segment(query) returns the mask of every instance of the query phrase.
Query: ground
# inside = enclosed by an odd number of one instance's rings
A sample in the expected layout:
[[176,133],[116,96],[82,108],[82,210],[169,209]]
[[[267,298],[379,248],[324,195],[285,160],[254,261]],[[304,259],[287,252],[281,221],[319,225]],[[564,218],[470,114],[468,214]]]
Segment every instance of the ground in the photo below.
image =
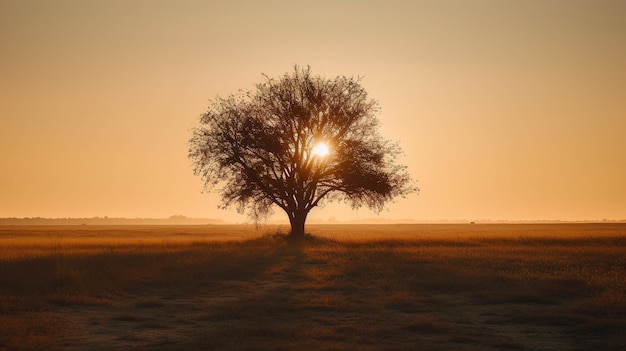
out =
[[447,225],[309,226],[312,236],[296,245],[275,234],[282,228],[266,228],[259,231],[247,226],[111,227],[0,227],[0,350],[310,350],[623,350],[626,346],[626,224],[476,225]]

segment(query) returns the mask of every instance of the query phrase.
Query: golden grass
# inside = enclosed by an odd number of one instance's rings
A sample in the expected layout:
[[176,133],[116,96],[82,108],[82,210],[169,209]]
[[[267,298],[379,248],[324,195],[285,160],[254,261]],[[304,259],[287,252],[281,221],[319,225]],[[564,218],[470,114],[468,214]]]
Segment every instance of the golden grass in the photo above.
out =
[[280,235],[271,235],[282,228],[268,226],[257,232],[253,226],[105,227],[0,227],[0,350],[108,350],[112,349],[193,350],[253,349],[258,350],[322,349],[327,350],[442,350],[539,350],[623,350],[626,346],[626,224],[589,224],[493,225],[318,225],[308,227],[314,235],[300,245],[289,244]]

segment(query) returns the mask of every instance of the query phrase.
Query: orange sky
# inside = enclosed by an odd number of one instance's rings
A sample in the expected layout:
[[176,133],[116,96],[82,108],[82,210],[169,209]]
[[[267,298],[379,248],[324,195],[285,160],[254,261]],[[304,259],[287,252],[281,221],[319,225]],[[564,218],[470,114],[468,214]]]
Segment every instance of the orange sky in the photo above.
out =
[[[0,217],[90,217],[94,216],[165,217],[176,214],[244,221],[235,211],[218,211],[216,195],[201,194],[201,180],[194,176],[186,152],[190,131],[212,98],[252,88],[266,74],[274,77],[292,69],[293,64],[310,65],[314,74],[365,76],[361,84],[380,102],[384,136],[399,141],[406,154],[404,161],[421,189],[421,194],[394,202],[380,217],[447,220],[626,219],[626,2],[618,1],[183,1],[43,1],[0,0],[0,147]],[[376,216],[366,209],[354,211],[342,204],[312,211],[310,218],[356,219]]]

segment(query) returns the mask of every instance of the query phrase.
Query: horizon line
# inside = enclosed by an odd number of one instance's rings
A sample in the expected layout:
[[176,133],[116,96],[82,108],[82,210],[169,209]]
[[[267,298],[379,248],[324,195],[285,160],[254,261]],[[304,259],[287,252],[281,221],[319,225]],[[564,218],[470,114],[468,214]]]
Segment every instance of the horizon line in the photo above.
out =
[[[70,225],[87,225],[91,224],[126,225],[230,225],[289,225],[289,221],[262,221],[258,223],[251,221],[238,222],[214,218],[196,217],[189,217],[182,215],[174,215],[167,217],[111,217],[107,216],[81,217],[0,217],[0,225],[25,224],[24,222],[47,222],[45,223],[30,223],[33,225],[42,224],[57,225],[54,223]],[[466,219],[424,219],[406,218],[400,219],[372,217],[368,218],[343,220],[334,218],[324,219],[311,219],[306,222],[311,225],[322,224],[425,224],[518,224],[567,223],[626,223],[626,219],[582,219],[578,220],[560,219],[476,219],[472,220]],[[101,223],[104,222],[134,222],[136,223]]]

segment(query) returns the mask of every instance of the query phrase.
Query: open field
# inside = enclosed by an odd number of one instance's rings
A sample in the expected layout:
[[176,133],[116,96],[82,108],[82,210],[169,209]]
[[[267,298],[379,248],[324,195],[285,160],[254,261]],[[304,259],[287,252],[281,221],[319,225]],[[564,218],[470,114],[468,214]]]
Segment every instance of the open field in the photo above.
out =
[[457,224],[453,225],[311,225],[306,229],[314,235],[299,245],[289,244],[275,232],[288,229],[268,225],[257,231],[253,226],[134,226],[0,227],[0,350],[373,350],[626,350],[626,224]]

